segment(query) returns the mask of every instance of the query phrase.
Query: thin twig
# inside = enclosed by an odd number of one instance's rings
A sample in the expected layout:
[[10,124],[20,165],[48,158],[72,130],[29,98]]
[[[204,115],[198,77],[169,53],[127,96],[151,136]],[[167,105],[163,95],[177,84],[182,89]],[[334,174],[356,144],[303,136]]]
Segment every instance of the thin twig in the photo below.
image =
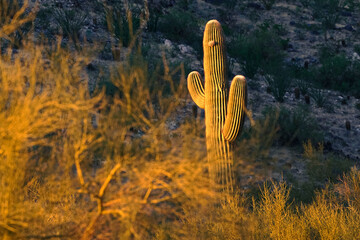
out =
[[104,194],[106,189],[112,178],[117,171],[117,170],[122,166],[118,163],[111,171],[107,177],[100,190],[98,195],[101,199],[102,198]]

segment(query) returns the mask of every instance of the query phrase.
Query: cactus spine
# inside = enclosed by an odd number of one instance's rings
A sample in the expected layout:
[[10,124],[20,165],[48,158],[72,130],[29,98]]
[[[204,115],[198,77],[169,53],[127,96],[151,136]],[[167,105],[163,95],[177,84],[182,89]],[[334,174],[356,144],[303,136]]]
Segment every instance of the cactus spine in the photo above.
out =
[[200,74],[195,71],[191,72],[188,76],[188,89],[193,100],[199,107],[205,109],[206,140],[210,177],[223,186],[224,189],[232,193],[234,185],[234,179],[233,164],[234,160],[233,143],[243,126],[246,108],[247,92],[246,81],[244,76],[238,75],[234,77],[230,87],[230,92],[228,92],[228,87],[226,63],[226,53],[224,35],[220,23],[216,20],[211,20],[206,25],[203,40],[205,83],[205,88],[203,86]]

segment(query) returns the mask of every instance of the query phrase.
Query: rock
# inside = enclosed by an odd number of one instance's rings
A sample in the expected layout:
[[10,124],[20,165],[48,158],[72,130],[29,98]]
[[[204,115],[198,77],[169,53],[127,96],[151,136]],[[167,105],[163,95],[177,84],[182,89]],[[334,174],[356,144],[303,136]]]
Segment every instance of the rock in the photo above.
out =
[[179,49],[182,54],[191,53],[192,50],[191,47],[188,46],[183,44],[181,44],[177,47],[179,47]]
[[360,57],[358,53],[354,52],[352,56],[352,61],[360,61]]
[[173,46],[171,41],[167,39],[165,39],[164,44],[166,48],[171,49],[172,49]]
[[334,29],[337,30],[342,30],[346,25],[338,23],[335,23]]

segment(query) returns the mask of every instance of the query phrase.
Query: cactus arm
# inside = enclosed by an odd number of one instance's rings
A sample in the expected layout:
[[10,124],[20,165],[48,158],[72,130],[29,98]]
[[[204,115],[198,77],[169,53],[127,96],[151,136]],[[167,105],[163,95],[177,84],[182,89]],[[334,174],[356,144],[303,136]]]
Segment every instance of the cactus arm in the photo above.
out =
[[192,71],[188,76],[187,81],[188,85],[188,89],[193,100],[197,105],[200,108],[204,109],[205,107],[205,93],[201,78],[201,75],[196,71]]
[[226,140],[230,142],[234,141],[243,127],[246,108],[247,96],[247,91],[246,80],[244,76],[238,75],[233,78],[230,88],[229,99],[227,107],[227,113],[223,130],[223,135]]

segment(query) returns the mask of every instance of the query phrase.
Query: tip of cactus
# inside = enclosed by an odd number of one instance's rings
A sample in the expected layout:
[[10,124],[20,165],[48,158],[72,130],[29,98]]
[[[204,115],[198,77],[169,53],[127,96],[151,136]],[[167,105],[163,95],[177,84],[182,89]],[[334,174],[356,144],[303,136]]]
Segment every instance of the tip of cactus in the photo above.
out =
[[219,23],[220,22],[215,19],[212,20],[208,21],[206,25],[214,24],[217,25],[221,26],[221,24]]
[[241,81],[246,81],[246,78],[242,75],[236,75],[234,78],[234,80],[237,79]]
[[193,71],[189,73],[188,76],[195,74],[199,74],[198,73],[197,71]]

